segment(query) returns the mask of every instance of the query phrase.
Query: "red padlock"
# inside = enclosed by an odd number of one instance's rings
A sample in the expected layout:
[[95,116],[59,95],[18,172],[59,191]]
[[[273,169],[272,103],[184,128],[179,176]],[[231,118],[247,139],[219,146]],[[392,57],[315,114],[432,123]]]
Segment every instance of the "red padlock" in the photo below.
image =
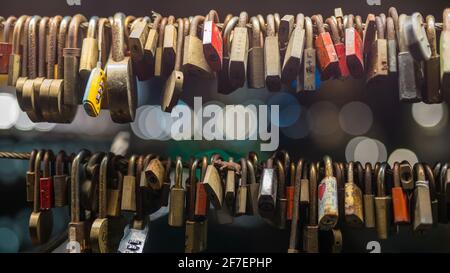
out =
[[337,78],[341,77],[342,78],[347,78],[349,75],[349,71],[347,67],[346,58],[345,45],[342,41],[340,36],[338,27],[335,21],[331,17],[326,20],[326,21],[331,31],[331,35],[333,40],[336,53],[338,57],[339,65],[339,73],[335,75],[333,75]]
[[13,29],[15,21],[16,21],[16,17],[12,16],[10,16],[6,21],[4,26],[3,35],[3,42],[0,42],[0,74],[8,74],[9,56],[11,55],[12,51],[13,44],[12,43],[12,35],[10,35]]
[[53,181],[51,173],[51,168],[53,164],[54,158],[53,151],[49,150],[45,152],[44,161],[44,168],[42,177],[40,179],[40,204],[41,210],[50,210],[53,206],[54,194]]
[[209,202],[207,193],[204,186],[203,182],[208,164],[208,160],[207,157],[203,157],[202,164],[201,169],[202,167],[201,176],[201,182],[196,183],[196,192],[195,207],[195,211],[194,213],[196,217],[206,217],[209,207]]
[[206,60],[212,70],[217,72],[221,70],[222,66],[223,58],[223,44],[222,35],[219,28],[216,24],[219,23],[219,18],[218,14],[215,10],[211,10],[207,16],[204,23],[203,34],[203,52]]
[[401,185],[400,178],[400,164],[397,162],[395,162],[393,168],[393,175],[394,185],[392,188],[392,198],[394,217],[394,224],[410,224],[410,218],[408,208],[408,203],[406,195]]
[[[359,32],[354,28],[354,17],[351,13],[349,16],[348,14],[347,24],[345,32],[345,52],[347,65],[349,72],[353,77],[358,79],[364,77],[364,62],[362,44],[362,39]],[[362,28],[361,24],[361,20],[357,20],[357,26]]]
[[318,30],[318,34],[315,40],[316,49],[322,74],[321,75],[321,80],[326,80],[339,73],[339,62],[337,54],[334,47],[333,42],[329,33],[325,31],[322,20],[318,15],[314,15],[311,19],[316,25]]

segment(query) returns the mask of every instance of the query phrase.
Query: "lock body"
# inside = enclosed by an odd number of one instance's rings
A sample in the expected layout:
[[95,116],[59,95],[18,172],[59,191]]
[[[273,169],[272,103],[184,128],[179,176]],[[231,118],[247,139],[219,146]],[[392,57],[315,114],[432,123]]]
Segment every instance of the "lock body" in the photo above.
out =
[[281,77],[282,82],[287,85],[290,85],[293,80],[295,80],[299,72],[300,67],[302,61],[305,44],[305,29],[295,28],[292,32],[289,41],[284,59],[282,72]]
[[202,41],[197,37],[192,35],[185,36],[184,49],[182,71],[186,76],[190,76],[204,78],[211,78],[212,74],[212,71],[204,56],[203,49]]
[[315,42],[317,53],[317,55],[322,73],[321,78],[322,80],[326,80],[330,78],[334,75],[339,75],[339,60],[333,44],[333,42],[329,33],[320,33],[316,39]]
[[358,32],[353,28],[347,28],[345,32],[346,37],[345,42],[345,49],[346,61],[349,72],[354,78],[359,78],[363,77],[364,73],[364,60],[362,52],[362,40]]
[[89,116],[96,117],[99,115],[102,105],[104,94],[107,89],[106,84],[106,74],[104,70],[96,66],[91,72],[89,78],[83,98],[83,106],[86,112]]
[[254,89],[265,88],[264,59],[264,48],[260,47],[253,47],[249,50],[248,59],[248,87]]
[[265,38],[264,56],[265,78],[266,86],[269,91],[281,91],[281,73],[280,60],[278,40],[276,36],[270,36]]
[[71,178],[66,175],[56,175],[53,177],[54,191],[54,201],[55,207],[63,207],[67,205],[68,203],[68,184],[70,183],[70,179]]
[[320,229],[325,230],[329,230],[333,228],[336,224],[338,220],[338,204],[337,187],[337,183],[336,178],[332,177],[325,177],[321,182],[318,188],[318,209],[319,225]]
[[354,183],[345,183],[345,219],[347,224],[354,227],[359,227],[364,224],[363,203],[362,192],[360,188]]
[[390,219],[391,203],[392,201],[390,197],[375,197],[375,201],[376,223],[376,231],[377,229],[378,238],[384,240],[388,238],[389,234]]
[[223,61],[223,43],[222,36],[219,29],[214,21],[210,20],[205,22],[203,32],[203,51],[206,59],[209,65],[213,71],[220,71],[222,67]]
[[124,176],[121,202],[121,210],[135,212],[136,210],[136,177],[131,175]]
[[52,177],[47,177],[45,178],[41,178],[40,181],[40,198],[41,210],[49,210],[53,207],[54,199],[53,201],[54,196],[53,185],[53,181]]
[[184,222],[184,217],[185,195],[185,190],[182,188],[175,188],[175,187],[171,189],[170,194],[170,206],[168,222],[170,226],[179,227],[183,226]]

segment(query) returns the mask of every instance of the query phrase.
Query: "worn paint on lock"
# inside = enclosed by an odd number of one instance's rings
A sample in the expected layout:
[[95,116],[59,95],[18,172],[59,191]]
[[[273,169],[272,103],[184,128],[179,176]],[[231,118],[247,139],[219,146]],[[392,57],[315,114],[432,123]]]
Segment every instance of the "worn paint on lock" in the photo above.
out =
[[84,95],[83,100],[83,106],[86,112],[89,116],[96,117],[99,115],[101,108],[102,102],[106,88],[106,75],[104,70],[99,67],[95,67],[92,71],[89,78]]
[[352,183],[346,183],[345,186],[345,214],[348,215],[363,215],[363,207],[362,192],[361,190],[356,184]]
[[53,190],[53,184],[52,177],[46,177],[44,178],[40,178],[40,200],[41,210],[49,210],[52,208],[53,202],[54,191]]
[[319,206],[318,210],[319,214],[319,219],[321,219],[326,215],[332,214],[337,215],[338,213],[337,184],[336,179],[331,177],[325,177],[322,181],[319,186]]

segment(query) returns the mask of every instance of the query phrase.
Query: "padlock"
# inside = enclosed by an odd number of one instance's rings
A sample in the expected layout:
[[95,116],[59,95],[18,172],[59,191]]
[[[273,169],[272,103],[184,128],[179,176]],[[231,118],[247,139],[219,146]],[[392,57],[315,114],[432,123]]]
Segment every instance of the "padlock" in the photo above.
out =
[[[300,182],[301,177],[299,178],[296,175],[296,166],[294,162],[290,162],[289,169],[289,179],[286,179],[287,182],[285,188],[286,201],[287,205],[286,210],[286,219],[288,220],[292,220],[294,207],[295,205],[294,200],[295,180],[298,178]],[[303,164],[303,160],[300,160],[297,166],[300,165],[301,169]],[[296,205],[299,206],[299,201]],[[300,196],[299,199],[300,201]]]
[[333,165],[330,156],[326,156],[323,158],[325,170],[325,176],[320,183],[318,189],[318,221],[320,229],[325,230],[330,230],[337,224],[339,215],[338,210],[338,206],[337,179],[333,175]]
[[148,77],[153,77],[155,73],[155,67],[156,51],[158,44],[158,36],[159,38],[158,30],[162,19],[161,15],[157,14],[156,13],[153,17],[153,19],[152,26],[148,33],[145,44],[144,49],[144,61],[147,72]]
[[167,24],[164,29],[164,35],[162,51],[161,59],[162,57],[161,75],[165,78],[171,74],[174,69],[176,59],[177,51],[176,52],[177,46],[177,30],[175,26],[175,17],[171,15],[167,20]]
[[66,41],[67,41],[69,25],[70,25],[72,18],[71,16],[65,16],[62,20],[59,27],[57,39],[57,53],[56,51],[57,59],[57,65],[55,65],[55,79],[63,79],[64,77],[64,56],[63,51],[66,46]]
[[314,38],[312,21],[309,17],[305,17],[305,35],[306,41],[305,45],[303,67],[300,71],[300,75],[298,76],[297,85],[298,86],[297,91],[303,90],[306,91],[314,91],[319,89],[320,83],[320,77],[316,63],[316,50],[313,45]]
[[206,156],[205,155],[202,159],[201,166],[201,175],[200,182],[196,183],[196,188],[195,209],[195,216],[200,219],[205,219],[208,213],[209,207],[209,198],[207,193],[205,189],[205,185],[203,183],[208,165],[208,160]]
[[[84,178],[80,183],[80,206],[87,211],[94,212],[98,212],[98,188],[100,177],[100,169],[101,161],[106,153],[101,152],[97,152],[92,155],[84,166],[85,170],[85,174]],[[85,218],[91,218],[90,216]]]
[[112,49],[112,55],[106,66],[108,103],[112,120],[117,123],[125,123],[132,122],[134,119],[137,105],[137,99],[136,80],[133,74],[130,56],[125,56],[124,50],[125,40],[124,28],[125,30],[124,19],[124,14],[120,13],[116,13],[114,17],[114,23],[112,27],[112,38],[113,42]]
[[348,165],[347,176],[347,182],[345,185],[345,218],[346,224],[352,227],[360,227],[364,225],[363,205],[363,201],[362,192],[358,185],[354,182],[354,178],[353,169],[354,163],[349,161]]
[[264,65],[265,81],[267,89],[272,92],[281,90],[281,77],[280,56],[278,40],[275,25],[274,15],[269,14],[266,19],[267,19],[267,30],[264,45]]
[[331,36],[334,44],[335,51],[337,55],[339,64],[338,68],[339,68],[335,75],[333,76],[336,78],[341,78],[345,79],[346,78],[350,75],[349,72],[346,61],[346,53],[345,44],[343,43],[339,33],[339,29],[334,19],[330,17],[326,21],[331,32]]
[[3,27],[3,40],[0,44],[0,86],[6,86],[8,81],[9,63],[9,58],[13,51],[13,35],[11,35],[14,29],[14,25],[17,19],[16,17],[10,15],[6,21]]
[[136,212],[136,186],[137,188],[136,181],[136,168],[137,156],[132,154],[128,162],[128,166],[127,175],[123,179],[123,186],[121,202],[121,211],[127,211]]
[[[87,163],[87,161],[91,154],[88,150],[81,150],[77,155],[72,162],[71,167],[70,202],[70,220],[68,230],[68,237],[69,241],[67,245],[67,252],[74,252],[78,251],[82,252],[86,252],[90,249],[89,238],[88,223],[84,219],[81,206],[80,195],[81,178],[83,175],[83,165]],[[77,244],[80,247],[76,247]]]
[[[283,37],[287,35],[290,37],[289,42],[285,51],[284,59],[283,64],[281,75],[281,79],[284,84],[289,85],[295,80],[300,71],[303,56],[304,52],[305,43],[304,14],[298,13],[296,19],[296,23],[295,27],[292,32],[293,20],[293,15],[291,20],[282,20],[280,28],[281,32],[279,34],[279,39],[280,43],[287,38]],[[290,22],[290,21],[292,21],[292,27]]]
[[106,92],[107,88],[106,83],[107,83],[106,74],[104,70],[105,63],[103,63],[103,55],[109,55],[108,52],[102,51],[106,48],[105,43],[106,32],[105,28],[108,21],[106,18],[101,18],[98,23],[99,26],[98,31],[98,45],[97,47],[99,51],[97,55],[98,57],[97,65],[91,72],[89,76],[84,94],[82,103],[84,108],[86,112],[89,116],[96,117],[99,115],[103,105],[106,101]]
[[249,51],[248,56],[248,71],[247,80],[248,78],[247,87],[255,89],[264,88],[265,84],[264,71],[264,42],[263,33],[259,21],[256,17],[251,17],[250,21],[252,25],[251,42]]
[[[293,170],[291,166],[291,168],[294,172],[291,177],[291,182],[294,175],[294,180],[293,201],[291,222],[291,226],[289,244],[288,253],[298,253],[299,251],[297,246],[298,244],[298,232],[299,218],[300,214],[299,209],[301,189],[301,180],[298,176],[298,170],[294,164],[295,163],[290,164],[294,166]],[[303,160],[299,160],[297,166],[298,168],[300,164],[301,170],[303,166]],[[289,212],[288,215],[289,217]]]
[[165,164],[164,168],[165,168],[164,180],[161,189],[157,192],[159,193],[161,202],[160,201],[161,206],[167,207],[169,204],[170,191],[171,181],[170,175],[172,164],[172,158],[168,157]]
[[377,178],[376,182],[377,184],[377,194],[375,198],[376,227],[379,240],[384,240],[388,238],[389,234],[391,207],[392,200],[390,196],[386,196],[386,189],[387,185],[386,180],[386,174],[389,167],[387,163],[382,163],[377,173],[376,172]]
[[427,24],[426,29],[426,34],[430,45],[431,53],[430,59],[424,62],[425,86],[422,93],[422,97],[424,102],[428,104],[442,103],[443,97],[441,92],[440,69],[440,57],[437,51],[437,45],[436,38],[437,40],[435,25],[435,19],[431,14],[426,17]]
[[[164,181],[165,171],[165,169],[161,161],[157,158],[151,160],[145,170],[146,184],[149,187],[155,190],[160,190]],[[141,183],[141,187],[144,186]]]
[[416,61],[426,61],[430,59],[431,55],[431,51],[429,42],[427,38],[427,34],[423,26],[424,20],[420,13],[417,12],[407,17],[404,22],[404,29],[406,41],[409,50]]
[[348,68],[349,72],[353,77],[358,79],[363,77],[364,73],[364,59],[363,54],[362,39],[358,31],[354,27],[354,17],[351,13],[349,16],[348,14],[347,25],[345,31],[345,49],[346,61]]
[[83,81],[87,81],[90,75],[92,70],[97,66],[98,61],[99,49],[99,45],[98,41],[99,33],[97,33],[98,28],[98,24],[99,18],[96,16],[92,16],[89,21],[89,24],[86,37],[83,40],[80,59],[79,72],[80,76]]
[[63,18],[59,15],[50,18],[49,28],[47,52],[47,66],[46,68],[47,72],[46,77],[49,79],[55,79],[56,74],[56,70],[58,63],[57,64],[58,38],[60,25]]
[[326,32],[322,21],[319,16],[315,15],[310,19],[317,25],[318,30],[318,34],[315,40],[315,45],[317,53],[317,57],[319,61],[321,72],[321,80],[326,80],[339,73],[339,62],[337,54],[334,47],[333,42],[331,38],[330,33]]
[[407,102],[419,102],[421,99],[421,81],[419,64],[413,57],[411,53],[408,48],[406,35],[405,28],[405,22],[407,18],[406,14],[402,14],[399,18],[398,46],[399,46],[398,62],[399,76],[398,80],[399,82],[399,95],[400,101]]
[[400,164],[397,162],[395,162],[393,168],[393,179],[394,185],[392,188],[392,197],[393,213],[394,223],[398,225],[405,224],[410,224],[410,218],[408,206],[408,200],[406,194],[401,186],[400,177]]
[[246,80],[247,70],[247,66],[249,43],[249,36],[248,31],[246,25],[248,21],[248,14],[245,12],[241,12],[239,18],[238,24],[233,31],[233,38],[231,44],[231,48],[229,66],[229,79],[231,86],[235,89],[240,88],[244,86]]
[[430,194],[429,183],[426,179],[425,170],[422,164],[418,163],[414,165],[415,175],[415,187],[413,197],[414,210],[413,219],[413,228],[414,232],[422,233],[432,228],[433,222],[431,203]]
[[376,39],[377,34],[376,25],[376,16],[373,14],[368,14],[365,24],[363,35],[363,50],[366,60],[365,60],[367,64],[367,59],[371,54],[372,47],[373,43]]
[[[13,41],[12,46],[12,50],[8,62],[8,72],[7,70],[8,78],[8,86],[15,86],[18,78],[21,76],[21,62],[24,61],[23,57],[25,53],[23,47],[21,47],[21,42],[27,34],[25,32],[25,24],[29,17],[25,15],[23,15],[15,22],[14,29],[12,37]],[[21,92],[16,93],[16,94],[19,105],[22,110],[21,101]]]
[[55,162],[55,175],[53,176],[54,192],[54,203],[55,207],[65,207],[68,203],[68,189],[70,181],[69,171],[68,166],[68,161],[67,163],[68,157],[64,151],[60,151],[56,157]]
[[345,171],[347,168],[348,163],[341,163],[335,162],[333,163],[335,178],[336,176],[337,185],[338,211],[338,220],[334,229],[339,229],[343,227],[345,222],[346,222],[345,199],[346,192],[345,191],[345,187],[346,183],[345,178]]
[[231,93],[236,89],[231,86],[229,78],[229,67],[230,59],[231,45],[231,41],[233,30],[239,19],[238,17],[233,17],[229,20],[224,22],[223,40],[223,61],[222,68],[218,74],[218,92],[222,94],[229,94]]
[[35,177],[34,179],[35,173],[34,169],[35,167],[35,161],[37,152],[38,151],[33,149],[30,154],[29,165],[28,169],[26,173],[26,194],[27,202],[33,202],[34,198],[34,187]]
[[170,193],[170,201],[168,222],[169,226],[175,227],[179,227],[183,226],[184,220],[185,195],[185,191],[182,184],[182,176],[183,168],[181,160],[181,157],[177,157],[175,166],[175,185],[171,188]]
[[145,54],[145,47],[150,28],[150,17],[144,17],[138,19],[133,22],[130,35],[129,34],[128,45],[133,65],[133,70],[140,81],[148,80],[152,75],[148,70],[151,69],[152,72],[154,68],[150,68],[147,64],[144,58]]
[[35,170],[34,195],[33,210],[30,216],[29,223],[29,229],[31,240],[33,245],[37,245],[45,243],[50,239],[53,223],[53,219],[51,210],[40,210],[40,191],[39,187],[41,175],[41,162],[45,154],[45,150],[42,150],[37,153],[35,160],[35,165],[34,172]]
[[54,190],[52,173],[54,166],[54,156],[51,150],[47,150],[44,156],[44,160],[43,161],[44,167],[42,175],[40,178],[40,207],[41,211],[46,210],[50,210],[54,205]]
[[247,159],[247,168],[249,180],[249,186],[247,194],[247,198],[248,206],[247,213],[253,215],[257,216],[258,214],[258,201],[259,187],[259,183],[257,183],[257,181],[255,169],[255,162],[249,159]]
[[79,66],[81,54],[81,48],[78,47],[78,36],[79,28],[81,24],[86,22],[88,20],[82,15],[77,13],[72,19],[69,26],[69,32],[68,37],[66,41],[66,46],[63,51],[64,61],[64,92],[63,96],[64,100],[63,104],[65,109],[64,111],[71,111],[76,112],[72,109],[78,104],[79,100],[81,100],[80,88],[81,86],[79,78]]
[[319,243],[318,238],[319,230],[317,214],[317,187],[318,175],[315,163],[311,163],[309,167],[309,186],[310,204],[308,214],[308,222],[305,226],[303,232],[303,250],[308,253],[319,253]]
[[280,51],[281,62],[284,63],[284,59],[289,41],[290,41],[291,36],[294,29],[295,17],[292,15],[284,15],[280,20],[280,22],[277,30],[278,34],[278,39],[279,43]]
[[218,209],[222,208],[223,198],[223,187],[220,176],[218,171],[214,165],[210,164],[208,166],[203,180],[202,183],[208,196],[208,198],[212,203],[215,208]]
[[406,191],[410,191],[414,189],[414,183],[413,170],[410,164],[406,161],[402,161],[400,164],[400,176],[402,188]]
[[446,163],[444,164],[443,164],[439,172],[438,180],[436,184],[437,188],[438,207],[439,221],[440,223],[447,224],[448,222],[448,211],[447,203],[449,199],[450,198],[447,198],[445,186],[446,174],[448,173],[449,165],[450,164]]
[[438,225],[438,205],[437,192],[435,176],[432,169],[431,168],[428,164],[423,164],[425,169],[426,177],[427,178],[429,182],[430,194],[431,206],[433,223],[433,227],[437,227]]
[[178,102],[179,98],[181,95],[183,89],[184,79],[184,75],[181,69],[181,64],[183,53],[182,54],[183,47],[184,35],[184,31],[187,27],[184,23],[184,19],[177,19],[178,27],[177,44],[177,51],[174,69],[164,85],[164,91],[161,104],[161,109],[165,112],[171,112],[173,108]]
[[30,27],[30,23],[33,17],[34,16],[31,16],[26,19],[23,30],[24,34],[21,38],[21,41],[23,58],[21,61],[21,77],[30,77],[29,64],[30,57],[29,54],[29,41]]
[[367,55],[368,61],[367,66],[367,70],[366,85],[378,87],[383,86],[388,79],[389,68],[388,61],[387,41],[385,38],[385,26],[382,21],[381,17],[376,17],[377,35],[376,40],[372,43],[372,47],[369,54]]
[[[391,79],[397,79],[398,75],[397,54],[397,43],[396,36],[394,19],[392,17],[388,17],[386,22],[387,26],[387,39],[388,57],[388,61],[389,75]],[[397,15],[396,20],[398,20],[398,16]]]
[[211,10],[205,19],[203,30],[203,52],[206,60],[210,67],[213,71],[218,72],[221,70],[223,62],[223,44],[222,35],[217,25],[219,22],[219,18],[218,14],[215,10]]
[[[227,206],[232,209],[234,208],[235,201],[235,199],[237,203],[236,196],[236,172],[231,169],[227,170],[225,185],[225,192],[224,196],[225,200]],[[231,157],[230,156],[228,162],[233,163],[234,161],[235,160]],[[244,168],[244,166],[241,167]],[[245,168],[246,170],[246,165]]]
[[[107,186],[107,215],[111,217],[116,217],[120,216],[121,212],[121,201],[123,186],[123,177],[120,171],[111,171],[108,181]],[[111,168],[115,170],[116,162],[119,160],[120,156],[111,156]]]
[[211,78],[214,74],[207,62],[203,53],[202,41],[197,35],[197,30],[200,24],[206,19],[202,16],[196,15],[190,24],[190,30],[189,35],[185,37],[183,55],[183,59],[182,70],[185,75],[191,77]]
[[441,82],[442,92],[448,94],[450,91],[450,8],[446,8],[443,13],[443,29],[441,33],[440,40],[440,59],[441,75],[440,73],[441,78]]
[[158,41],[156,49],[155,59],[154,76],[157,77],[162,77],[163,75],[163,59],[162,55],[163,51],[165,28],[167,24],[169,18],[165,17],[161,20],[159,27],[158,37]]
[[[222,199],[222,205],[219,207],[214,204],[215,201],[213,201],[214,209],[213,212],[212,217],[215,217],[218,223],[222,225],[225,224],[232,224],[234,220],[234,215],[235,213],[234,208],[229,208],[223,201],[223,194],[224,190],[222,188],[222,193],[220,194],[215,191],[214,195],[221,196],[217,199]],[[208,165],[208,168],[205,174],[204,182],[209,181],[207,178],[208,174],[208,169],[215,164],[217,160],[224,162],[223,158],[218,154],[214,153],[211,158],[211,165]],[[225,176],[223,171],[218,170],[218,174],[220,182],[220,186],[223,188],[225,184]],[[211,191],[207,189],[208,199],[214,199],[209,196],[211,196]],[[242,204],[246,207],[246,202]],[[214,181],[214,179],[211,180]],[[246,189],[246,184],[245,187]]]
[[273,216],[275,212],[276,208],[277,192],[278,186],[278,178],[273,167],[273,159],[268,159],[265,167],[262,174],[261,179],[258,196],[258,211],[259,215],[265,218],[269,218]]
[[286,225],[287,202],[286,195],[286,189],[285,187],[287,178],[285,164],[280,160],[276,158],[275,167],[277,178],[277,193],[275,213],[273,220],[276,226],[280,229],[285,229]]
[[372,172],[372,166],[370,163],[366,163],[365,167],[364,176],[364,193],[363,197],[364,201],[364,219],[365,227],[368,228],[375,228],[375,203],[374,198],[375,198],[374,194],[372,190],[373,177]]

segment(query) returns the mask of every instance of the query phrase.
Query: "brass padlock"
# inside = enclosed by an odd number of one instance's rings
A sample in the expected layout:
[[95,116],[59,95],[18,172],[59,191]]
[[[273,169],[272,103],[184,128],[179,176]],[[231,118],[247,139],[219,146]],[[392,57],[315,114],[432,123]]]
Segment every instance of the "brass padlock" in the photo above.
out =
[[107,191],[107,215],[113,217],[119,217],[121,214],[121,201],[123,186],[123,176],[119,170],[115,169],[117,163],[121,157],[119,156],[112,156],[111,163],[111,167],[114,171],[110,175],[108,180]]
[[386,196],[386,175],[389,167],[387,163],[382,163],[377,173],[376,172],[377,178],[376,182],[377,184],[377,194],[375,198],[376,225],[378,238],[381,240],[387,239],[389,235],[389,231],[391,220],[390,216],[391,212],[391,206],[392,200],[390,196]]
[[85,37],[82,44],[81,55],[80,59],[79,72],[80,76],[83,81],[87,81],[92,70],[97,66],[99,49],[98,37],[100,36],[98,32],[97,34],[99,18],[96,16],[92,16],[89,21],[89,23],[86,38]]
[[[316,73],[317,69],[316,64],[316,50],[313,45],[313,40],[314,38],[312,21],[309,17],[305,17],[305,47],[303,61],[303,67],[300,71],[300,74],[298,82],[298,86],[303,88],[297,88],[298,90],[313,91],[319,88],[316,83]],[[302,81],[302,83],[299,82]]]
[[68,35],[68,31],[72,18],[71,16],[65,16],[62,20],[59,27],[57,41],[57,53],[56,51],[57,59],[57,63],[55,66],[55,79],[63,79],[64,77],[64,56],[63,52],[65,47],[66,47],[66,43]]
[[163,59],[162,55],[163,51],[164,37],[165,31],[164,31],[168,21],[168,17],[164,17],[161,21],[159,27],[159,34],[157,46],[156,50],[155,61],[154,75],[155,77],[159,77],[163,76],[162,71],[163,63]]
[[145,46],[148,35],[150,28],[150,17],[143,17],[145,18],[140,18],[134,21],[132,27],[131,32],[129,36],[128,42],[128,46],[130,50],[130,53],[136,75],[140,81],[146,80],[150,78],[151,74],[147,71],[148,67],[144,59],[145,53]]
[[80,181],[82,174],[83,169],[82,166],[87,163],[88,158],[91,155],[89,151],[85,150],[81,150],[77,155],[72,162],[71,167],[71,188],[70,195],[71,193],[70,202],[70,220],[68,229],[68,233],[69,241],[67,245],[67,252],[74,252],[78,251],[83,252],[87,252],[90,248],[88,236],[89,233],[88,228],[88,223],[83,219],[80,198],[80,188],[81,184]]
[[387,82],[389,70],[388,59],[387,41],[385,38],[385,26],[382,21],[381,17],[376,17],[377,34],[377,38],[373,43],[370,53],[368,56],[368,61],[366,83],[367,85],[376,87],[383,86]]
[[277,180],[278,178],[273,167],[273,159],[268,159],[265,167],[262,174],[261,179],[258,196],[258,212],[261,217],[268,218],[272,217],[274,215],[276,208],[277,193],[278,185],[277,187],[278,182]]
[[68,203],[68,198],[70,178],[69,174],[68,159],[67,155],[64,151],[60,151],[56,157],[55,166],[55,174],[53,178],[54,188],[54,195],[55,195],[54,199],[55,207],[65,207]]
[[171,74],[174,69],[176,59],[177,51],[177,30],[175,26],[175,17],[171,15],[168,18],[167,24],[164,29],[164,36],[162,54],[162,69],[161,74],[163,77],[167,77]]
[[425,61],[424,65],[425,81],[426,85],[423,91],[422,97],[424,102],[429,104],[438,103],[442,102],[443,98],[441,90],[440,71],[440,57],[437,51],[437,45],[436,38],[437,40],[435,25],[435,20],[433,16],[429,15],[426,19],[427,23],[426,32],[427,36],[430,46],[431,51],[431,55],[429,60]]
[[212,164],[208,165],[208,166],[202,183],[208,196],[208,198],[216,209],[220,209],[222,208],[223,200],[223,187],[221,179],[218,171],[216,167]]
[[[224,196],[226,204],[229,208],[233,208],[235,203],[236,194],[236,173],[235,171],[230,169],[231,170],[227,170],[225,186],[225,194]],[[228,162],[232,163],[234,162],[234,158],[230,157]],[[236,200],[237,203],[239,201],[237,200]]]
[[249,180],[249,188],[247,193],[247,197],[248,207],[247,212],[252,215],[258,215],[258,201],[259,187],[259,183],[257,183],[255,168],[254,164],[257,163],[249,159],[247,159],[247,168]]
[[33,149],[30,154],[29,165],[29,166],[28,170],[26,174],[26,190],[27,202],[33,202],[34,198],[34,193],[35,173],[35,161],[37,153],[37,150]]
[[193,18],[190,24],[190,30],[189,35],[185,37],[183,55],[183,59],[182,70],[185,76],[192,77],[204,77],[209,78],[214,75],[204,56],[203,52],[203,48],[202,41],[197,35],[197,31],[199,24],[203,22],[206,17],[198,15]]
[[[296,23],[295,27],[290,35],[289,42],[285,51],[284,59],[281,74],[281,79],[284,84],[289,85],[295,80],[300,71],[303,56],[304,52],[305,43],[304,14],[299,13],[296,18]],[[282,20],[282,25],[281,24],[280,29],[279,38],[280,42],[286,38],[283,38],[283,32],[285,36],[287,31],[280,31],[287,28],[288,32],[291,28],[291,24],[287,20]],[[292,17],[292,25],[293,27],[293,15]],[[287,25],[286,27],[281,27],[281,26]]]
[[148,73],[150,77],[154,75],[155,71],[154,70],[155,68],[156,50],[158,43],[158,31],[160,23],[162,19],[161,15],[157,14],[154,17],[152,24],[152,27],[149,31],[146,40],[144,48],[144,61],[149,71],[146,73]]
[[427,178],[429,182],[430,194],[431,205],[433,222],[433,227],[437,227],[439,222],[438,217],[438,205],[437,192],[435,176],[432,169],[431,168],[428,164],[423,164],[425,169],[426,177]]
[[309,184],[310,204],[308,214],[308,222],[305,226],[303,232],[303,248],[305,252],[310,253],[319,253],[319,243],[318,238],[319,230],[317,214],[317,187],[318,175],[315,163],[311,163],[309,169],[309,178],[310,186]]
[[269,14],[266,19],[267,21],[267,35],[265,39],[264,48],[264,56],[265,78],[266,86],[269,91],[281,91],[281,68],[279,47],[277,35],[275,25],[275,20],[273,15]]
[[[299,209],[301,189],[301,179],[297,176],[298,172],[298,168],[297,172],[292,176],[295,176],[294,183],[293,200],[292,215],[291,226],[288,253],[298,253],[299,251],[297,246],[298,244],[298,235],[299,215],[300,217]],[[300,164],[304,164],[302,160],[301,159],[297,165],[297,168]],[[295,172],[295,167],[294,170]],[[300,174],[301,176],[301,171]]]
[[134,121],[135,113],[137,105],[136,80],[133,73],[130,57],[125,56],[125,30],[124,19],[125,15],[121,13],[117,13],[114,17],[114,23],[112,27],[112,38],[113,42],[112,47],[112,54],[106,67],[107,82],[108,104],[112,120],[118,123],[126,123]]
[[[151,160],[145,170],[145,174],[147,185],[151,188],[155,190],[160,190],[164,181],[165,173],[165,169],[161,161],[157,158]],[[141,183],[141,187],[144,186]]]
[[[239,181],[239,185],[237,193],[236,202],[236,215],[238,216],[245,215],[247,212],[247,208],[248,200],[247,202],[248,194],[248,186],[247,181],[248,177],[247,164],[247,159],[243,158],[241,158],[241,173]],[[233,174],[234,176],[234,171]]]
[[176,45],[177,45],[175,65],[173,70],[166,82],[164,86],[164,91],[161,104],[161,109],[166,112],[171,112],[173,107],[177,104],[180,97],[183,89],[184,79],[184,75],[181,69],[181,64],[183,53],[184,32],[187,27],[184,23],[184,19],[177,19],[178,28],[177,41]]
[[56,73],[57,69],[58,62],[57,64],[58,38],[60,26],[63,19],[61,15],[57,15],[50,19],[49,28],[48,42],[47,55],[47,73],[46,77],[50,79],[55,79],[57,75]]
[[45,243],[50,239],[53,223],[53,219],[51,210],[41,210],[40,207],[40,187],[39,189],[41,174],[41,162],[45,154],[45,150],[40,150],[37,154],[35,160],[35,165],[34,169],[35,173],[34,178],[35,179],[34,186],[34,195],[33,210],[30,216],[29,223],[29,229],[31,240],[33,245],[37,245]]
[[[16,86],[17,79],[22,75],[21,70],[21,64],[24,60],[24,56],[23,47],[21,47],[21,40],[28,34],[25,31],[25,26],[27,19],[28,21],[29,16],[24,15],[19,17],[16,22],[14,26],[13,36],[12,51],[11,55],[9,56],[8,71],[8,86]],[[22,110],[21,101],[22,97],[21,96],[21,92],[17,92],[16,94],[19,105]]]
[[[239,19],[239,18],[235,16],[225,20],[223,28],[223,58],[222,69],[218,73],[218,92],[224,94],[228,94],[236,90],[231,85],[229,78],[229,66],[230,60],[231,42],[232,38],[233,30]],[[251,65],[251,59],[249,65]],[[250,72],[250,66],[249,69]]]
[[446,8],[443,13],[443,29],[441,33],[440,40],[440,54],[441,80],[442,92],[448,94],[450,91],[450,33],[450,8]]
[[128,165],[127,175],[123,178],[123,186],[121,202],[121,211],[127,211],[136,212],[136,187],[137,189],[136,180],[136,165],[137,157],[136,155],[132,155],[129,160]]
[[259,21],[256,17],[251,17],[250,21],[252,25],[252,32],[250,41],[251,41],[250,47],[248,55],[248,76],[247,74],[248,84],[247,82],[248,87],[256,89],[260,88],[264,88],[265,84],[264,71],[264,40],[263,33]]
[[348,165],[347,178],[347,182],[345,185],[345,216],[346,224],[355,227],[359,227],[363,226],[364,222],[363,207],[363,202],[362,191],[354,181],[353,166],[353,162],[349,162]]
[[234,29],[233,34],[233,38],[231,44],[231,49],[229,65],[229,78],[231,86],[235,89],[243,87],[246,80],[247,70],[247,66],[249,43],[249,36],[247,28],[248,16],[247,12],[244,11],[240,13],[238,24]]
[[177,157],[175,165],[175,185],[171,188],[170,193],[170,201],[168,221],[169,226],[178,227],[182,227],[184,222],[185,193],[182,183],[182,176],[183,168],[182,164],[181,157]]
[[318,191],[318,202],[319,206],[318,211],[318,221],[320,229],[325,230],[329,230],[337,224],[339,215],[338,208],[337,178],[333,176],[333,165],[330,156],[325,156],[323,160],[325,169],[325,176],[322,180],[319,185]]
[[160,202],[161,206],[167,207],[169,203],[170,192],[171,180],[170,174],[172,165],[172,159],[168,156],[164,165],[165,170],[164,179],[162,186],[158,193],[160,196]]
[[430,194],[429,183],[426,179],[425,170],[422,164],[418,163],[414,165],[415,173],[415,187],[413,196],[414,204],[413,227],[414,232],[422,233],[432,228],[433,222],[431,203]]
[[38,77],[46,77],[47,75],[46,71],[48,59],[47,60],[48,40],[49,36],[48,33],[50,21],[50,17],[42,17],[39,23],[39,27],[38,34],[39,38],[38,55]]
[[424,24],[424,19],[419,12],[415,12],[410,16],[406,17],[404,24],[404,29],[406,40],[407,45],[411,53],[416,61],[424,61],[428,60],[431,56],[431,51],[429,41],[428,41],[426,32],[423,26]]

